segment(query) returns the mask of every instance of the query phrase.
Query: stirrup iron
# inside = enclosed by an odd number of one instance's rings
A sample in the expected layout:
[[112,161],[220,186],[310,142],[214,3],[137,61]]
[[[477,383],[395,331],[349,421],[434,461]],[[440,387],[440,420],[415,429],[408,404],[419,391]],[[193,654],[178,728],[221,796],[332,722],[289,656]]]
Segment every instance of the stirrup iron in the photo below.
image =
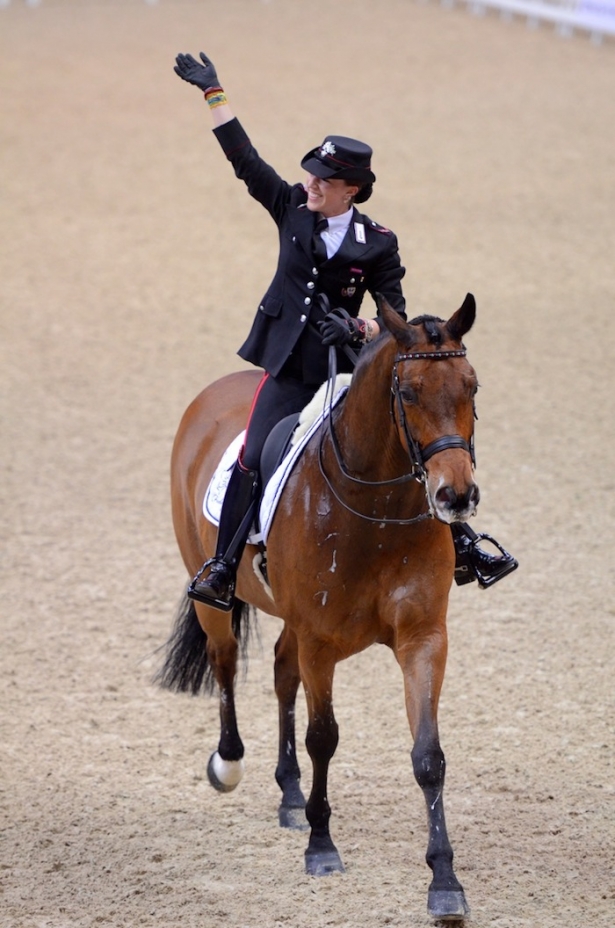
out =
[[207,560],[195,576],[188,587],[187,592],[188,598],[202,603],[226,612],[232,611],[235,600],[236,574],[232,567],[228,565],[224,565],[233,576],[228,586],[227,597],[219,597],[209,596],[199,591],[197,587],[204,572],[215,564],[225,563],[218,557],[214,557]]
[[[476,580],[482,589],[488,588],[518,568],[518,561],[495,539],[487,533],[476,533],[468,526],[464,526],[463,530],[454,531],[455,540],[456,562],[454,576],[455,582],[461,586]],[[479,543],[483,540],[489,542],[499,551],[500,555],[492,555],[482,549]],[[481,560],[495,562],[491,565],[487,564],[487,567],[492,567],[493,572],[488,574],[480,566]],[[463,548],[456,543],[463,538]]]

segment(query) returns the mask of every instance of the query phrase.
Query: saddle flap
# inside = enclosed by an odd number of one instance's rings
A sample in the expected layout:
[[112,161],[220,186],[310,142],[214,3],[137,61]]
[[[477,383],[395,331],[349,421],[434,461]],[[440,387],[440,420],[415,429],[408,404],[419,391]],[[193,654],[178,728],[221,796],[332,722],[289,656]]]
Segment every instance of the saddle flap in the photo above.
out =
[[266,440],[261,454],[260,471],[262,486],[267,484],[279,466],[290,449],[292,437],[299,420],[299,412],[288,416],[278,422],[271,431]]

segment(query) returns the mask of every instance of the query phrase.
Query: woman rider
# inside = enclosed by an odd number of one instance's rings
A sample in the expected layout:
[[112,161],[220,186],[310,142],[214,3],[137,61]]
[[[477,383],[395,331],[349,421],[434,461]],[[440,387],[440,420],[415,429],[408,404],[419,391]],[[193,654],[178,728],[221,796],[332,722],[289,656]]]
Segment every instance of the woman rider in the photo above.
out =
[[[211,61],[201,52],[201,64],[189,54],[178,54],[174,71],[182,78],[202,90],[213,120],[213,130],[237,177],[245,182],[250,194],[267,209],[279,229],[279,262],[272,281],[259,306],[250,333],[237,354],[265,371],[254,398],[242,449],[233,468],[221,513],[215,556],[203,567],[191,589],[192,597],[226,610],[232,608],[236,573],[250,525],[243,525],[240,539],[235,537],[260,489],[258,471],[262,447],[273,426],[283,418],[304,408],[328,376],[328,346],[337,347],[338,370],[350,372],[353,366],[345,353],[349,347],[357,351],[380,332],[379,320],[358,318],[364,293],[381,293],[392,307],[406,319],[401,283],[405,271],[400,262],[396,235],[356,209],[371,196],[375,177],[371,169],[372,148],[357,140],[340,136],[327,136],[321,145],[307,153],[301,163],[306,173],[305,184],[288,184],[260,157],[230,107]],[[518,565],[511,556],[491,556],[477,546],[478,537],[469,528],[455,534],[458,566],[465,576],[455,573],[459,583],[485,577],[498,579]],[[323,309],[323,296],[334,309],[328,312]]]

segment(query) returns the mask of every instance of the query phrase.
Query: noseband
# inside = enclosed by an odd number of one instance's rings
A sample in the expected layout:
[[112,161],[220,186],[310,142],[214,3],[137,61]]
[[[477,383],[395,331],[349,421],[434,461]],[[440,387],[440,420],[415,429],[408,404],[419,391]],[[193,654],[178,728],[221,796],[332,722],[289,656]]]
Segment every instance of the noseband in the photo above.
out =
[[[380,524],[408,525],[436,517],[427,490],[427,473],[424,464],[436,454],[448,449],[461,448],[470,454],[473,465],[475,465],[474,436],[468,442],[459,434],[443,436],[429,443],[425,448],[421,448],[412,435],[408,426],[401,396],[401,386],[397,369],[399,363],[410,360],[437,360],[455,357],[465,357],[467,353],[465,349],[427,352],[415,352],[396,356],[393,363],[391,391],[391,418],[395,421],[395,406],[397,406],[398,414],[407,445],[407,449],[412,467],[411,471],[399,477],[380,481],[365,481],[350,474],[344,463],[332,420],[332,395],[329,399],[328,429],[337,464],[344,477],[355,484],[372,487],[392,486],[415,480],[423,484],[425,489],[428,511],[408,519],[376,518],[357,511],[344,502],[336,491],[324,469],[323,454],[324,430],[319,445],[319,464],[321,473],[329,489],[340,504],[348,511],[364,520]],[[336,358],[334,349],[330,349],[329,355],[330,369],[330,385],[335,379]]]

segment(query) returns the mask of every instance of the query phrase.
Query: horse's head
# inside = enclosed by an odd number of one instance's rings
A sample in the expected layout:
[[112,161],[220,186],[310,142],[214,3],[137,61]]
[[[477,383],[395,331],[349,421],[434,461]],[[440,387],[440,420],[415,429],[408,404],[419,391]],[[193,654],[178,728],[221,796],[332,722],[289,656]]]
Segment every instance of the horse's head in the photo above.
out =
[[473,437],[475,413],[474,400],[478,384],[475,372],[467,360],[462,340],[474,323],[476,311],[474,296],[468,294],[460,308],[447,321],[431,316],[421,316],[407,324],[389,305],[384,298],[379,298],[380,317],[396,342],[392,376],[392,411],[400,442],[410,456],[417,471],[424,475],[427,493],[435,515],[444,522],[464,521],[475,512],[480,496],[474,477]]

